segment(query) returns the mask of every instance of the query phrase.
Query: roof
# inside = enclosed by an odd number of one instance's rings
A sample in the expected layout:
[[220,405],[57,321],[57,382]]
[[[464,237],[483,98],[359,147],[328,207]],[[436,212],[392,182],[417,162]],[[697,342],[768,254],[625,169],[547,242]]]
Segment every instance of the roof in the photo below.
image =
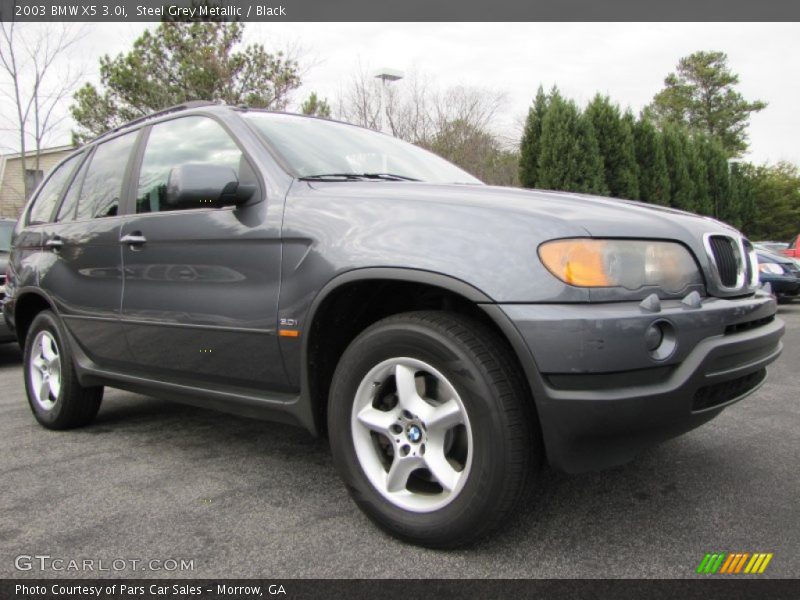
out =
[[225,107],[229,105],[221,104],[216,102],[200,100],[194,100],[168,107],[139,117],[113,128],[91,139],[88,143],[91,143],[147,121],[151,120],[177,112],[200,108],[205,108],[218,106]]
[[[76,147],[70,144],[68,145],[57,146],[53,147],[40,149],[38,153],[40,156],[43,155],[61,152],[66,152],[74,150]],[[0,155],[0,158],[6,160],[11,160],[19,158],[22,156],[22,152]],[[25,152],[25,157],[33,157],[37,154],[36,150],[30,150]]]

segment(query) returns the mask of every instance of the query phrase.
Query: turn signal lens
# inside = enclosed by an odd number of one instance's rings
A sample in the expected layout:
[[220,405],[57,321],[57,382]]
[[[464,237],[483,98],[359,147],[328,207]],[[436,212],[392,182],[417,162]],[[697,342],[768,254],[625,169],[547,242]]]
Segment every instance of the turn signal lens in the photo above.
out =
[[636,290],[646,286],[658,287],[670,293],[680,293],[693,284],[702,284],[702,279],[696,264],[688,250],[680,244],[660,241],[576,238],[546,242],[539,247],[539,257],[546,268],[556,277],[567,284],[580,287],[621,287],[631,290]]
[[564,282],[574,286],[587,287],[607,287],[613,284],[609,281],[604,262],[604,254],[605,241],[599,240],[560,240],[543,244],[539,249],[540,258],[549,271]]

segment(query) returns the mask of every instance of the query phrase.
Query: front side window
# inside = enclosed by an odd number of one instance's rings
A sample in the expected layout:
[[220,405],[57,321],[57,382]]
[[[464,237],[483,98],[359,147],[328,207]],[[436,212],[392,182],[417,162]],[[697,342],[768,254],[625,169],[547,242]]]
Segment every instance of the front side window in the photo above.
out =
[[[242,179],[243,154],[235,142],[219,123],[207,117],[193,116],[174,119],[154,125],[149,135],[140,172],[136,197],[136,213],[157,212],[176,209],[167,202],[166,194],[170,173],[174,168],[188,165],[230,167],[239,179]],[[189,205],[182,208],[201,208],[200,204],[196,206]]]
[[88,168],[81,187],[76,218],[81,219],[116,216],[119,208],[123,180],[128,161],[137,136],[139,132],[131,132],[98,145],[90,160]]
[[28,225],[47,223],[51,221],[55,207],[67,182],[68,182],[73,171],[78,162],[77,156],[70,158],[64,162],[57,166],[39,192],[30,210],[28,221]]

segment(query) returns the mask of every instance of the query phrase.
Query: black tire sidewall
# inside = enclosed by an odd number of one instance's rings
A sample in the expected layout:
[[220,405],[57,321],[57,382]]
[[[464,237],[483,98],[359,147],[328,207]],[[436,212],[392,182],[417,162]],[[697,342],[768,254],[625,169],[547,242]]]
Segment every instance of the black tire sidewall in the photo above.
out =
[[[468,348],[438,329],[416,323],[397,321],[370,327],[354,341],[344,354],[336,370],[331,392],[328,416],[329,435],[335,462],[355,501],[373,520],[396,535],[419,541],[443,539],[469,535],[469,528],[478,527],[492,509],[505,477],[507,449],[502,410],[492,383]],[[441,509],[426,513],[414,513],[393,505],[372,486],[357,460],[351,432],[351,412],[357,388],[370,369],[386,359],[405,357],[423,361],[440,371],[456,389],[466,409],[472,432],[472,466],[467,481],[457,497]]]

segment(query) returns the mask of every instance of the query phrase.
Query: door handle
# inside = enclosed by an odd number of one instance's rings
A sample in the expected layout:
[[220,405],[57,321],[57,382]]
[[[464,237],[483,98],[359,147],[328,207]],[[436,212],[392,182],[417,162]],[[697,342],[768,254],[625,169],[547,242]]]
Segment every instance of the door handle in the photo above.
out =
[[139,232],[133,232],[125,235],[119,240],[121,244],[127,244],[131,246],[137,246],[142,245],[146,243],[146,238]]
[[45,246],[53,251],[57,251],[63,247],[63,240],[59,237],[53,237],[45,242]]

